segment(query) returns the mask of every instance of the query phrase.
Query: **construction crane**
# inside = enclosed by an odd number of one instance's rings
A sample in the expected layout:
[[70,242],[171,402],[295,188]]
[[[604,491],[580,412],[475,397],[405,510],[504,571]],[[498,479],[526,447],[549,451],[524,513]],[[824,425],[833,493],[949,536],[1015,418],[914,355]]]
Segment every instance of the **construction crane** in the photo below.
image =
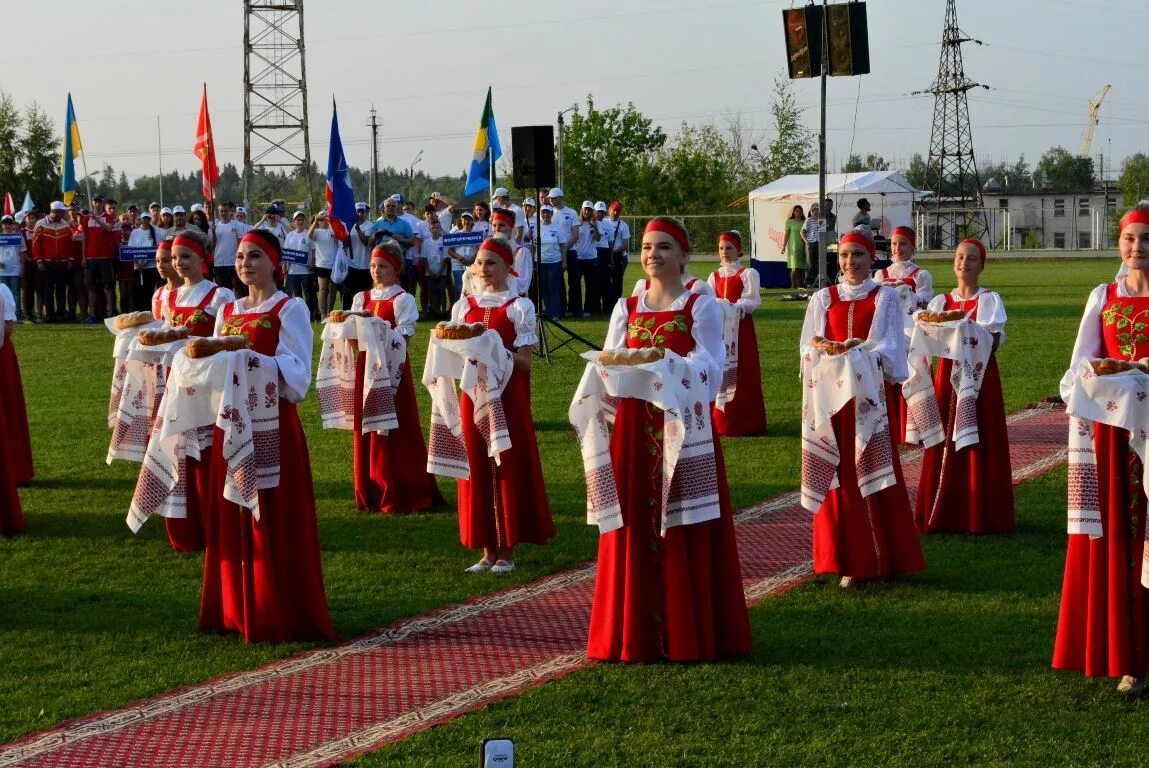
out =
[[1089,101],[1089,113],[1086,125],[1082,135],[1079,153],[1079,157],[1085,158],[1089,156],[1089,152],[1095,128],[1098,123],[1098,113],[1104,99],[1112,86],[1107,83],[1104,87],[1094,99]]

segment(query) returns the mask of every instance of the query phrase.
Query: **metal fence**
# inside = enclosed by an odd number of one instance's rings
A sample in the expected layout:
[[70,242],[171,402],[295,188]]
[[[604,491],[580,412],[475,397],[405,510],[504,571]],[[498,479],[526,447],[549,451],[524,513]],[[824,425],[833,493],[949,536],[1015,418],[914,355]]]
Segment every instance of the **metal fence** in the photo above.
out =
[[1038,205],[1021,204],[1015,207],[988,207],[976,209],[943,209],[938,212],[921,206],[914,214],[920,248],[934,250],[950,248],[968,233],[964,231],[975,219],[986,231],[985,242],[991,249],[1002,250],[1041,249],[1074,250],[1105,250],[1116,248],[1116,203],[1091,202],[1086,198],[1075,199],[1067,197],[1069,203]]

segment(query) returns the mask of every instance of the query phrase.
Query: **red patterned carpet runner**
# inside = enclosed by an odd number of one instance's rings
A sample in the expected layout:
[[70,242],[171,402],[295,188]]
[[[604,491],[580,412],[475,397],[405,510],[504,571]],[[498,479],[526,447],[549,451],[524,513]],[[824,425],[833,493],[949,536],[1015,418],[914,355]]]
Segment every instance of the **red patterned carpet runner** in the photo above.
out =
[[[315,651],[142,701],[120,710],[94,714],[0,747],[0,768],[20,766],[251,766],[311,767],[334,764],[589,665],[583,654],[594,582],[594,564],[423,615],[336,647]],[[810,515],[799,507],[798,492],[790,492],[742,511],[736,518],[746,597],[753,605],[812,576]],[[1044,407],[1015,413],[1008,418],[1014,483],[1034,477],[1065,462],[1066,422],[1063,410]],[[916,485],[921,453],[902,454],[907,484]]]

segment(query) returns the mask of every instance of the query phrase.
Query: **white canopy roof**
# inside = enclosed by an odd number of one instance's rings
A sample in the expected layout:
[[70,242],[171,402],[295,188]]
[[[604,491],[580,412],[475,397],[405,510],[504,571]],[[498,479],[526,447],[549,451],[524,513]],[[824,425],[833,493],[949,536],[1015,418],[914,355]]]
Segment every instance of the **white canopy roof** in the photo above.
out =
[[[864,171],[866,172],[826,174],[826,195],[879,195],[883,193],[890,195],[907,195],[919,200],[930,193],[915,189],[899,171]],[[787,175],[749,193],[750,200],[789,202],[816,202],[818,197],[819,179],[817,174]]]

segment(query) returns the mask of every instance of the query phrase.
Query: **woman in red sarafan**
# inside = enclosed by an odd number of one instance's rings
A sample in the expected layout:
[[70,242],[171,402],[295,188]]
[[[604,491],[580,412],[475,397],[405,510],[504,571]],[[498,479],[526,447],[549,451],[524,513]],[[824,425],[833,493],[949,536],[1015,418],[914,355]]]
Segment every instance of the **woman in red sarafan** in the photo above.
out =
[[[852,399],[831,418],[840,457],[837,473],[840,485],[828,494],[814,518],[814,572],[842,575],[842,586],[849,586],[856,580],[874,580],[925,569],[925,564],[896,448],[891,455],[896,484],[863,497],[859,488],[854,454],[855,432],[855,405]],[[855,230],[842,235],[838,248],[838,262],[843,280],[811,295],[801,334],[801,349],[807,350],[816,336],[840,343],[856,338],[875,344],[887,383],[904,381],[909,375],[900,301],[893,289],[878,284],[869,277],[876,246],[869,235]]]
[[[720,233],[718,245],[721,267],[709,276],[708,283],[718,300],[735,306],[740,313],[737,329],[737,347],[738,353],[735,397],[724,405],[724,409],[713,408],[713,422],[718,435],[730,437],[763,434],[767,431],[767,419],[761,383],[761,370],[757,339],[752,314],[761,304],[759,275],[755,269],[744,267],[741,262],[743,256],[741,235],[734,231]],[[728,345],[733,339],[723,339]]]
[[[721,515],[708,521],[668,527],[662,536],[662,448],[663,412],[642,399],[620,399],[611,438],[611,456],[624,525],[601,535],[587,652],[594,659],[629,662],[709,660],[748,653],[753,644],[742,586],[731,504],[719,439],[714,439],[716,475],[686,480],[717,488]],[[673,219],[658,217],[647,226],[642,240],[641,261],[649,287],[639,295],[621,299],[613,309],[605,345],[609,349],[657,346],[684,357],[713,400],[720,380],[724,353],[721,312],[714,299],[688,290],[681,280],[690,249],[686,231]]]
[[975,444],[955,451],[953,433],[957,397],[950,380],[954,360],[939,358],[934,385],[947,440],[925,450],[915,505],[915,515],[919,530],[925,532],[976,533],[1011,533],[1016,525],[1007,426],[996,350],[1005,339],[1006,314],[1000,295],[979,286],[979,278],[986,264],[985,248],[977,239],[967,239],[957,246],[954,263],[957,286],[952,292],[934,297],[927,309],[936,312],[960,310],[972,321],[984,327],[994,338],[994,350],[984,372],[976,406],[979,441]]
[[334,639],[323,582],[314,490],[307,445],[296,407],[310,387],[313,338],[309,311],[304,302],[277,291],[275,274],[280,261],[280,245],[275,235],[265,230],[252,230],[239,242],[236,271],[249,296],[225,305],[216,320],[215,336],[245,335],[248,349],[274,359],[279,371],[279,413],[280,479],[279,486],[259,491],[260,519],[255,521],[250,511],[223,498],[226,465],[222,454],[223,432],[216,426],[209,462],[210,501],[203,511],[206,545],[199,625],[201,630],[239,632],[247,643]]
[[[900,225],[892,230],[889,241],[891,258],[890,266],[874,272],[874,280],[886,285],[904,286],[910,290],[902,300],[903,320],[908,338],[913,326],[912,314],[934,298],[932,275],[913,261],[916,250],[916,234],[912,228]],[[887,405],[892,437],[896,445],[905,442],[905,432],[907,405],[900,387],[894,387],[886,393],[890,396]]]
[[[362,393],[365,371],[366,353],[361,351],[356,360],[353,472],[355,501],[358,509],[394,513],[416,512],[445,504],[433,475],[426,471],[427,451],[419,416],[409,351],[396,396],[399,427],[385,435],[377,433],[362,434]],[[418,313],[415,298],[399,285],[398,278],[402,264],[402,255],[398,246],[390,242],[374,247],[370,260],[370,273],[374,287],[355,295],[352,310],[365,310],[386,321],[409,341],[414,334]]]
[[[1149,666],[1149,599],[1141,578],[1147,498],[1141,485],[1142,463],[1130,446],[1129,432],[1106,424],[1094,423],[1093,447],[1096,457],[1098,507],[1100,511],[1101,536],[1070,532],[1052,667],[1091,676],[1119,677],[1118,692],[1140,696]],[[1062,397],[1069,397],[1078,364],[1085,358],[1104,357],[1133,361],[1149,355],[1149,343],[1144,335],[1128,333],[1138,322],[1149,322],[1149,207],[1141,203],[1124,216],[1119,225],[1119,253],[1127,273],[1116,282],[1097,286],[1088,298],[1072,354],[1071,365],[1061,382]]]
[[[0,285],[0,321],[3,325],[0,341],[0,431],[5,437],[0,443],[0,536],[25,531],[24,519],[17,491],[21,463],[15,454],[24,450],[24,446],[12,438],[20,432],[19,424],[13,424],[13,418],[25,413],[25,405],[18,363],[11,337],[16,322],[16,306],[15,299],[6,285]],[[22,426],[26,434],[27,427],[26,415]]]
[[458,480],[458,511],[461,544],[470,549],[483,549],[483,557],[466,571],[502,573],[515,569],[514,550],[519,543],[545,544],[556,534],[546,493],[532,415],[530,366],[537,334],[534,303],[518,295],[512,287],[514,254],[511,242],[502,236],[493,236],[482,242],[471,269],[480,287],[478,294],[460,299],[452,308],[452,322],[483,323],[487,329],[496,331],[513,357],[513,371],[501,395],[512,447],[502,453],[498,464],[487,455],[487,444],[474,421],[474,403],[465,392],[459,395],[464,440],[471,478]]
[[[231,291],[203,278],[203,267],[206,261],[206,238],[193,231],[185,230],[175,235],[171,243],[171,268],[183,283],[167,293],[167,303],[160,306],[166,326],[187,328],[190,336],[206,337],[212,335],[220,309],[236,298]],[[204,496],[208,491],[206,471],[199,460],[187,458],[187,516],[182,518],[165,518],[165,526],[171,545],[178,551],[190,552],[204,550],[203,524],[201,510]]]

